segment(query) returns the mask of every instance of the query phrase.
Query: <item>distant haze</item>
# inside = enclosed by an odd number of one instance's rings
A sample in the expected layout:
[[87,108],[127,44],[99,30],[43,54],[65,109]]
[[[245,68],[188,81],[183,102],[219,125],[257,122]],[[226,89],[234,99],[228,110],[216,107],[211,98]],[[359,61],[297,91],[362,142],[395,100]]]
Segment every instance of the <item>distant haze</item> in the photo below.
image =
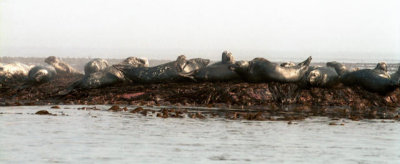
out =
[[152,59],[175,59],[179,54],[184,54],[190,57],[201,57],[219,61],[222,50],[231,50],[237,59],[249,60],[255,57],[264,57],[268,59],[300,61],[311,55],[315,61],[332,60],[343,61],[347,60],[400,62],[400,0],[257,0],[235,1],[227,0],[47,0],[0,0],[0,56],[24,56],[43,57],[51,55],[66,57],[85,57],[124,58],[130,56],[146,57]]

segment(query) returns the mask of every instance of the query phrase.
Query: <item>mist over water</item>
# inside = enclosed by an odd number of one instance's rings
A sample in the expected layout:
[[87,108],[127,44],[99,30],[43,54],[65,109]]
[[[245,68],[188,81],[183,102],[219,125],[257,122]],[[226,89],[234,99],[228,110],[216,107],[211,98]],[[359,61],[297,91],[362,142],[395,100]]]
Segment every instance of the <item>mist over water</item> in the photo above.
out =
[[138,1],[118,0],[114,1],[98,0],[34,0],[1,0],[0,5],[0,56],[23,56],[44,57],[52,55],[63,57],[82,57],[123,58],[130,56],[146,57],[150,59],[165,59],[172,60],[182,53],[190,57],[201,57],[219,61],[222,50],[231,50],[238,60],[250,60],[256,57],[263,57],[272,60],[283,61],[281,60],[300,61],[312,55],[315,62],[333,60],[345,62],[374,62],[385,61],[389,63],[400,62],[400,18],[400,1],[392,0],[383,1],[375,0],[332,0],[324,1],[310,0],[298,1],[294,0],[272,1],[239,1],[233,2],[226,0],[206,1],[190,1],[178,0],[164,1],[160,0],[144,1]]

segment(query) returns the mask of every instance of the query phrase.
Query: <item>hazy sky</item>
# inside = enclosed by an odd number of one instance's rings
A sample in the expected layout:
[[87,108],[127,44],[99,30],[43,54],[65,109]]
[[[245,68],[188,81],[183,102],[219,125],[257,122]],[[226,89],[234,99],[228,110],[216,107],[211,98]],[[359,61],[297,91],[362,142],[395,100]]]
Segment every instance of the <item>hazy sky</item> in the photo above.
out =
[[202,57],[214,59],[220,59],[221,52],[226,49],[231,51],[239,59],[251,59],[258,56],[275,59],[285,58],[304,59],[311,54],[315,60],[327,59],[340,60],[347,59],[400,60],[400,0],[257,0],[234,1],[227,0],[93,0],[0,0],[0,56],[46,56],[50,55],[78,57],[99,57],[120,58],[130,56],[147,56],[148,58],[173,59],[180,54],[185,54],[189,57]]

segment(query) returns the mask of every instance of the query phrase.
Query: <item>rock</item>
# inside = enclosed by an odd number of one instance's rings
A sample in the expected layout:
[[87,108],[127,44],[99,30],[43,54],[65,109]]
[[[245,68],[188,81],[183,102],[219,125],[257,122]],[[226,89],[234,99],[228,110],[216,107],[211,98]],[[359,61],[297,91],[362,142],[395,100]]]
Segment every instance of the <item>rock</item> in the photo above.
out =
[[41,110],[39,111],[38,111],[34,114],[39,115],[54,115],[46,110]]
[[55,106],[50,107],[53,109],[60,109],[60,106],[57,105]]

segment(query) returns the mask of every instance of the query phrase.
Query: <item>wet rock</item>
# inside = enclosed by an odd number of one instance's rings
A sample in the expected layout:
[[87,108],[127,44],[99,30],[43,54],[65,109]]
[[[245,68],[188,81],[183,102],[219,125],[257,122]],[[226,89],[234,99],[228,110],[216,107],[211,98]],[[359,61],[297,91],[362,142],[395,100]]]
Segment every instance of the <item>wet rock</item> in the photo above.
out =
[[60,109],[60,106],[57,105],[55,106],[50,107],[53,109]]
[[112,111],[116,112],[119,111],[124,111],[124,108],[121,108],[117,105],[112,105],[114,106],[110,106],[112,107],[107,110]]
[[129,112],[131,113],[136,113],[140,112],[144,110],[142,107],[138,107],[133,110]]
[[330,122],[329,125],[337,125],[337,123],[335,122]]
[[34,114],[39,115],[56,115],[49,112],[46,110],[41,110],[39,111],[38,111]]

